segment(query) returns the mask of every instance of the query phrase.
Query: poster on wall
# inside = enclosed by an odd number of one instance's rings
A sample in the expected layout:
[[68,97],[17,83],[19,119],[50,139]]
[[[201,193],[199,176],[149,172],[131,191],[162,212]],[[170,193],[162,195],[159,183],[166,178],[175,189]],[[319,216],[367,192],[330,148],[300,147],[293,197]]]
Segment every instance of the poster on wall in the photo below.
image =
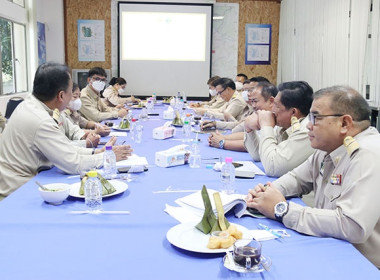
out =
[[270,64],[271,56],[271,24],[246,24],[245,32],[246,32],[245,57],[245,64]]
[[77,20],[78,34],[78,61],[105,61],[105,47],[104,24],[104,20]]
[[38,54],[38,65],[40,65],[46,62],[46,45],[45,28],[45,24],[40,22],[37,22],[37,30]]

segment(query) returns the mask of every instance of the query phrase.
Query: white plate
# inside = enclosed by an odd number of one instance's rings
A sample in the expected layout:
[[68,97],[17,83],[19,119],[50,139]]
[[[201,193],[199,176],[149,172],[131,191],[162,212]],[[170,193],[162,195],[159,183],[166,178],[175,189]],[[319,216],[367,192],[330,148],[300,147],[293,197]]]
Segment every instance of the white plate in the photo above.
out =
[[[103,198],[113,196],[122,193],[128,189],[128,185],[125,183],[121,181],[117,180],[109,180],[110,183],[115,187],[116,191],[114,193],[103,196]],[[84,195],[80,195],[79,193],[80,187],[80,182],[79,182],[71,185],[71,187],[69,195],[73,197],[82,198],[84,198]]]
[[247,269],[241,266],[235,262],[235,265],[231,265],[228,258],[225,256],[224,255],[223,262],[224,266],[230,270],[242,273],[255,273],[262,272],[265,270],[262,264],[263,263],[267,265],[265,266],[269,269],[272,263],[271,259],[268,257],[263,256],[265,255],[261,255],[261,262],[257,265],[253,266],[251,269]]
[[127,128],[119,128],[119,126],[113,126],[112,129],[119,131],[128,131],[131,129]]
[[[194,223],[186,223],[182,224],[179,224],[173,227],[168,231],[166,236],[168,241],[173,245],[179,248],[190,251],[202,253],[223,253],[227,251],[231,251],[233,246],[229,248],[225,249],[212,249],[206,248],[209,240],[210,234],[205,234],[196,228]],[[248,229],[240,225],[235,224],[238,230],[243,231],[243,238],[247,240],[247,245],[252,237]]]

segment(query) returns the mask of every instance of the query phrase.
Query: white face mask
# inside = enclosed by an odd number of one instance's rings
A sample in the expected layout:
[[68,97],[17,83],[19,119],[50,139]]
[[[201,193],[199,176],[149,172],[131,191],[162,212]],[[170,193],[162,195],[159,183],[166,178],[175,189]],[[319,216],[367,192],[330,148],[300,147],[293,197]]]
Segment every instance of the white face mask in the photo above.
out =
[[245,102],[246,101],[247,103],[248,99],[248,92],[249,91],[245,90],[241,93],[241,95]]
[[78,98],[74,100],[72,100],[70,101],[67,107],[72,110],[74,111],[78,111],[81,108],[82,104],[81,100]]
[[243,89],[243,83],[236,81],[235,84],[237,92],[238,91],[239,91]]
[[119,88],[118,91],[118,92],[121,96],[124,92],[124,89],[123,88]]
[[215,96],[217,92],[216,93],[216,89],[209,89],[209,92],[211,96]]
[[92,83],[92,87],[97,91],[99,92],[103,90],[105,86],[105,82],[101,81],[93,81]]

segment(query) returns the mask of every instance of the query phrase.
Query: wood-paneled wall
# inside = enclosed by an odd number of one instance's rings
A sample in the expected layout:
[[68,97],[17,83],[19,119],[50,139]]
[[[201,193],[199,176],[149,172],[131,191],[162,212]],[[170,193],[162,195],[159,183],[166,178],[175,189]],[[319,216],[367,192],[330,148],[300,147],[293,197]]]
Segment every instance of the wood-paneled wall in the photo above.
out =
[[[100,1],[86,0],[64,0],[65,26],[65,50],[66,64],[73,69],[88,69],[97,66],[107,69],[111,69],[111,1],[109,0]],[[78,47],[77,24],[77,19],[88,20],[104,20],[105,28],[105,62],[98,61],[94,62],[90,61],[78,61]],[[117,34],[113,34],[115,37]]]
[[[276,83],[277,75],[278,51],[279,31],[280,3],[276,1],[234,0],[229,1],[225,0],[217,0],[216,2],[227,3],[239,3],[239,32],[238,55],[238,73],[245,73],[248,77],[257,76],[263,76],[268,78],[272,83]],[[96,66],[100,66],[107,69],[111,69],[111,0],[98,1],[88,0],[64,0],[65,18],[65,40],[66,62],[72,69],[87,69]],[[78,56],[77,19],[82,19],[105,20],[105,62],[78,62]],[[245,65],[245,25],[250,23],[263,24],[272,24],[272,38],[271,61],[271,65]]]
[[[280,4],[278,1],[265,1],[243,0],[233,0],[229,1],[223,0],[216,0],[216,2],[227,3],[239,3],[239,32],[238,55],[238,66],[237,72],[246,74],[249,78],[255,76],[264,76],[274,84],[276,84],[277,80],[278,49],[279,35]],[[245,65],[245,24],[272,24],[272,35],[271,58],[271,64],[267,65]]]

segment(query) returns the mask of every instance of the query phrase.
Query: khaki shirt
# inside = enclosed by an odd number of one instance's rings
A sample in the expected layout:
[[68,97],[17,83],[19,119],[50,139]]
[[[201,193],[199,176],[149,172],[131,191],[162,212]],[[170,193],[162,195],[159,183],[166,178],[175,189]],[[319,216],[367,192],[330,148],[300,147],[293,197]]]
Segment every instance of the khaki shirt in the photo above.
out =
[[129,101],[128,100],[127,98],[123,98],[119,97],[119,94],[117,90],[111,85],[105,89],[103,93],[104,101],[104,102],[107,106],[114,107],[120,104],[124,104]]
[[2,130],[4,130],[6,122],[6,120],[4,116],[0,113],[0,132],[1,134]]
[[80,98],[82,102],[82,105],[79,111],[86,119],[91,120],[96,122],[100,122],[107,119],[111,119],[118,118],[118,111],[107,106],[104,103],[96,93],[91,89],[88,84],[86,87],[82,89]]
[[79,174],[81,165],[91,159],[99,167],[102,165],[103,153],[92,155],[92,149],[81,148],[74,146],[71,142],[61,131],[57,123],[48,112],[52,111],[45,104],[41,102],[32,95],[30,95],[14,111],[0,139],[0,195],[7,196],[37,174],[42,169],[50,168],[54,165],[63,171],[69,174]]
[[307,117],[300,122],[300,128],[292,133],[292,127],[290,127],[284,131],[284,130],[276,126],[275,128],[268,126],[261,128],[259,138],[257,133],[253,132],[245,134],[244,144],[247,150],[255,161],[261,161],[265,170],[266,175],[279,177],[302,163],[312,154],[314,150],[311,146],[308,136],[308,130],[306,127],[309,121]]
[[206,102],[202,102],[201,104],[202,106],[207,105],[209,109],[218,109],[222,107],[226,102],[219,96],[221,95],[214,95],[216,96],[212,96],[211,100]]
[[240,121],[240,120],[244,114],[248,109],[248,105],[247,104],[238,92],[235,92],[231,99],[218,109],[209,109],[207,110],[207,114],[208,114],[215,118],[222,120],[224,119],[224,112],[229,112],[236,120]]
[[83,117],[76,111],[72,111],[69,109],[65,109],[62,113],[74,124],[79,126],[80,128],[85,129],[87,128],[88,120]]
[[244,120],[255,111],[253,109],[250,105],[247,105],[248,108],[243,115],[240,120],[241,121],[238,121],[235,119],[231,121],[216,121],[216,129],[220,129],[229,130],[229,129],[233,130],[238,126],[240,127],[233,132],[243,132],[244,130]]
[[[324,151],[316,150],[306,162],[280,178],[273,183],[286,197],[309,193],[313,189],[315,193],[315,208],[306,207],[290,202],[288,213],[283,218],[284,225],[299,232],[315,236],[332,237],[346,240],[350,242],[375,265],[380,269],[380,189],[379,185],[380,179],[379,167],[380,163],[380,136],[376,128],[370,127],[354,137],[361,147],[349,154],[343,145],[327,155]],[[340,182],[335,178],[341,176]]]

